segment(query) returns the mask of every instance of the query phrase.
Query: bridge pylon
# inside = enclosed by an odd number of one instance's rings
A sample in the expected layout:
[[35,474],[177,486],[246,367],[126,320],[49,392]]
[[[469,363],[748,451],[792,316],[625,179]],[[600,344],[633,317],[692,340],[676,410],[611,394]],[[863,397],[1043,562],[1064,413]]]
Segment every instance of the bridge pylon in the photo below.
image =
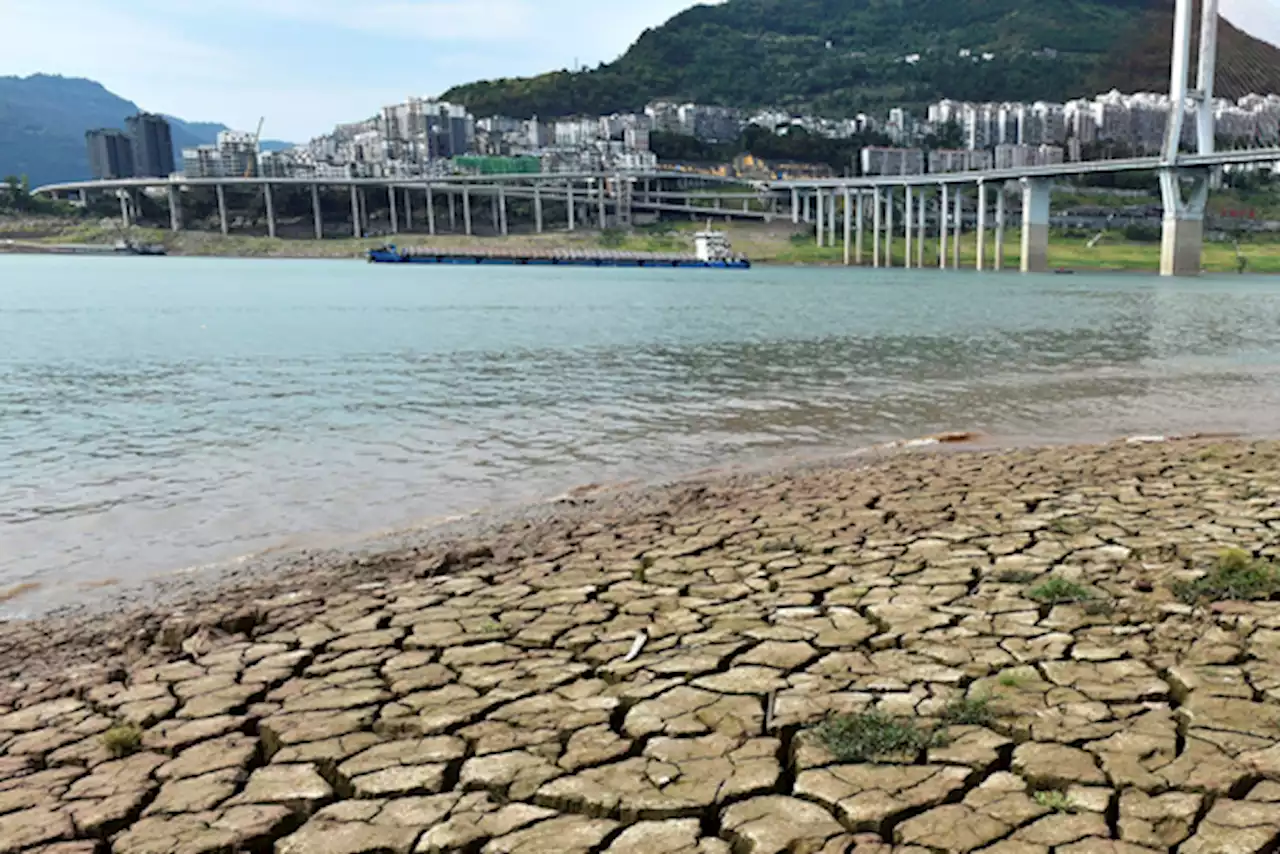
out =
[[1196,128],[1197,152],[1206,155],[1213,154],[1215,145],[1214,90],[1219,18],[1219,0],[1201,0],[1201,33],[1199,49],[1197,86],[1192,90],[1189,84],[1194,0],[1177,0],[1175,10],[1170,93],[1170,112],[1163,149],[1160,182],[1164,213],[1162,232],[1161,276],[1196,276],[1201,272],[1204,215],[1212,169],[1190,169],[1178,166],[1183,129],[1188,105],[1192,105]]

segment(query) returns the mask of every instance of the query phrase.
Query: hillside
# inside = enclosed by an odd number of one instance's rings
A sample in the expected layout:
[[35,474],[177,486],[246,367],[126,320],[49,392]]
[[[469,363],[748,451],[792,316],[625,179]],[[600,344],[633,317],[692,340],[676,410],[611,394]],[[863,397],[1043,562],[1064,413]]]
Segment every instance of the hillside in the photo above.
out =
[[[943,97],[968,100],[1063,100],[1113,88],[1167,90],[1173,0],[730,0],[721,6],[697,6],[646,32],[618,61],[578,73],[561,71],[530,78],[484,81],[454,88],[443,97],[466,104],[478,115],[550,116],[635,110],[657,97],[745,107],[773,105],[842,115],[899,104],[918,106]],[[1280,92],[1280,50],[1224,23],[1220,56],[1220,94],[1235,98],[1250,91]],[[917,54],[920,59],[910,64],[902,58]]]
[[[87,130],[102,127],[123,127],[125,118],[140,111],[137,105],[112,93],[100,84],[89,80],[46,75],[34,75],[30,77],[0,77],[0,175],[28,175],[33,186],[54,182],[86,179],[90,177],[84,135]],[[180,149],[212,142],[225,125],[211,123],[188,123],[170,116],[176,159],[180,160]],[[264,141],[263,148],[282,147],[288,144]]]

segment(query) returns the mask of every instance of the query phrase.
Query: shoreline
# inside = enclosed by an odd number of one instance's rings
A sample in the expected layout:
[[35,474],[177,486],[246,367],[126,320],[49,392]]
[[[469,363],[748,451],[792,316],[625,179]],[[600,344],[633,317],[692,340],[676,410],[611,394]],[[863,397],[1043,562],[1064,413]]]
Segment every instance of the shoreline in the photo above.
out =
[[[613,481],[577,484],[528,500],[456,510],[445,515],[343,535],[310,535],[324,545],[274,545],[255,551],[169,569],[125,581],[116,578],[78,584],[26,579],[0,589],[0,605],[22,601],[24,596],[62,590],[67,592],[29,615],[0,616],[0,624],[74,620],[81,621],[123,610],[157,611],[183,599],[213,598],[222,587],[257,583],[291,571],[320,572],[339,571],[365,562],[384,563],[387,556],[418,553],[457,541],[473,541],[530,523],[554,522],[619,508],[637,509],[661,504],[667,495],[682,488],[710,484],[729,486],[771,476],[797,476],[809,471],[869,465],[906,454],[995,453],[1127,442],[1128,438],[1065,439],[994,437],[972,432],[953,432],[847,448],[795,448],[785,453],[736,460],[717,467],[645,477],[623,477]],[[1267,440],[1271,436],[1233,433],[1198,432],[1181,436],[1158,437],[1175,441],[1228,440]]]
[[[160,607],[0,626],[0,840],[18,853],[61,842],[77,854],[216,851],[570,854],[889,851],[890,844],[961,853],[1004,842],[1020,851],[1210,851],[1245,839],[1258,852],[1280,838],[1280,765],[1273,739],[1280,717],[1280,616],[1266,598],[1280,595],[1280,546],[1280,441],[1157,437],[1102,444],[850,455],[776,470],[734,473],[550,506],[542,517],[494,519],[463,536],[328,567],[299,565],[270,577],[241,577]],[[921,737],[888,751],[833,737],[821,724],[835,714],[867,727],[893,720]],[[1252,589],[1213,581],[1238,561],[1257,561]]]
[[[330,235],[317,242],[309,232],[282,226],[284,236],[278,238],[242,233],[224,236],[214,231],[187,230],[176,234],[158,227],[135,229],[135,238],[143,243],[165,245],[171,257],[197,257],[362,260],[368,250],[390,242],[452,250],[486,248],[498,245],[519,250],[542,251],[556,249],[588,251],[606,249],[663,253],[693,251],[692,234],[703,222],[669,222],[625,232],[582,229],[574,232],[514,233],[508,236],[443,234],[432,237],[417,231],[360,238]],[[843,246],[816,247],[810,227],[779,220],[772,223],[717,222],[716,227],[728,233],[735,251],[748,257],[754,266],[764,269],[796,267],[843,268]],[[1079,236],[1052,235],[1048,268],[1079,273],[1158,272],[1160,243],[1129,242],[1116,233],[1095,247]],[[0,254],[46,254],[14,251],[3,243],[7,237],[30,243],[83,243],[113,245],[120,237],[118,225],[75,220],[51,220],[41,224],[0,222]],[[1269,240],[1241,244],[1249,263],[1247,275],[1280,274],[1280,241]],[[1204,271],[1211,273],[1238,273],[1234,244],[1205,242]],[[1020,263],[1016,228],[1006,235],[1003,271],[1016,272]],[[974,270],[977,238],[971,231],[962,236],[960,270]],[[932,237],[926,239],[926,259],[936,259],[937,240]],[[900,263],[905,247],[900,235],[894,239],[894,253]],[[873,270],[869,262],[854,267]],[[925,268],[937,266],[928,260]]]

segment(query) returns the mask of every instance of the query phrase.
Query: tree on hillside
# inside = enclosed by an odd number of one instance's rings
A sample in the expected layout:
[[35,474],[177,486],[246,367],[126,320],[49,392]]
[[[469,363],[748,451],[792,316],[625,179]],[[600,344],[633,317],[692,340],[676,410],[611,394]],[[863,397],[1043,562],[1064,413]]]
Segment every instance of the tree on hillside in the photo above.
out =
[[4,189],[3,208],[23,212],[31,208],[31,198],[29,188],[29,182],[26,176],[9,175],[4,178]]

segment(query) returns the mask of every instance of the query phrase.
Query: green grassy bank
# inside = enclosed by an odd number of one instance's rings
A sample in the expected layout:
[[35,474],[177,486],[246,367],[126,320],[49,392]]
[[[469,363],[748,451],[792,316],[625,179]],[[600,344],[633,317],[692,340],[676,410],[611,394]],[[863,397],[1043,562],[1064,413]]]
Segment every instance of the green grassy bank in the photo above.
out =
[[[334,235],[317,242],[306,228],[283,226],[280,239],[251,234],[222,235],[205,231],[172,232],[157,228],[134,229],[133,236],[139,241],[164,244],[174,255],[275,258],[358,258],[370,247],[386,243],[387,237],[359,239]],[[612,249],[671,253],[692,251],[693,233],[705,223],[683,222],[641,227],[634,230],[551,232],[541,235],[521,233],[503,237],[404,234],[391,238],[401,245],[455,249],[501,245],[507,249],[548,250]],[[788,265],[840,265],[843,261],[843,246],[817,248],[810,228],[784,221],[771,223],[716,223],[729,234],[735,249],[758,263]],[[1088,239],[1058,233],[1051,237],[1050,266],[1081,270],[1158,271],[1160,250],[1159,243],[1129,241],[1116,231],[1092,243]],[[0,219],[0,240],[15,239],[46,243],[114,243],[121,235],[113,222],[50,218]],[[1280,273],[1280,241],[1255,240],[1240,244],[1240,253],[1246,260],[1248,273]],[[1206,272],[1237,272],[1237,251],[1234,242],[1206,242],[1203,255]],[[1014,270],[1019,266],[1020,234],[1015,228],[1006,232],[1003,267]],[[961,239],[961,267],[973,269],[976,257],[976,238],[971,232]],[[935,237],[925,242],[925,266],[937,267],[939,246]],[[902,265],[906,245],[900,234],[891,245],[896,267]],[[864,264],[871,263],[871,242],[869,233],[864,242]],[[994,257],[994,236],[988,234],[988,260]]]

